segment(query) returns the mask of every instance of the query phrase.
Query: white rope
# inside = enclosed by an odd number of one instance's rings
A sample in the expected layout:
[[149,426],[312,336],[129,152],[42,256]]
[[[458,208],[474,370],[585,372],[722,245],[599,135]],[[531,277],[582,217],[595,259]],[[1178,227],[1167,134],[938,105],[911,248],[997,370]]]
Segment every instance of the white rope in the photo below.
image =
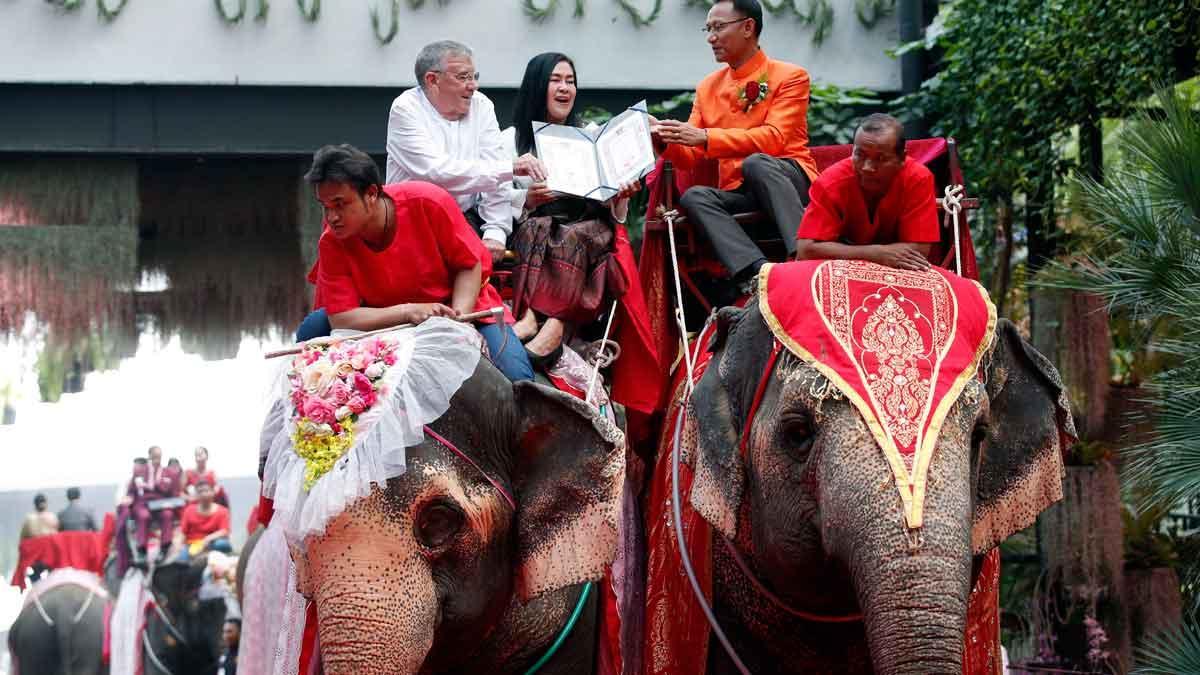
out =
[[960,183],[945,186],[943,201],[943,210],[953,219],[954,245],[956,272],[960,277],[962,273],[961,252],[961,240],[959,220],[959,214],[962,208],[961,204],[964,188]]
[[601,347],[594,360],[593,367],[585,397],[586,402],[591,403],[595,385],[601,365],[605,361],[602,357],[603,350],[608,344],[611,329],[617,308],[618,300],[614,299],[610,311],[601,343]]
[[56,624],[47,613],[42,604],[39,597],[40,593],[34,592],[32,600],[37,610],[48,627],[52,627]]
[[75,615],[72,620],[72,624],[78,624],[87,610],[90,606],[95,595],[95,589],[89,588],[89,593],[87,598]]
[[677,212],[673,210],[666,213],[662,216],[666,221],[669,240],[676,301],[675,313],[683,349],[683,355],[687,377],[685,383],[685,398],[690,397],[693,386],[694,361],[688,347],[683,301],[682,288],[677,255],[674,222]]

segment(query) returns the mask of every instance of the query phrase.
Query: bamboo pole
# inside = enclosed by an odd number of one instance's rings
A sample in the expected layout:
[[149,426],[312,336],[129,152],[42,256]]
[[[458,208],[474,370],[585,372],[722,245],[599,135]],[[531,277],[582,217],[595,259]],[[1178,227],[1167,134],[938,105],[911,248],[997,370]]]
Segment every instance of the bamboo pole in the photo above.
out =
[[[291,348],[270,352],[264,355],[264,359],[270,359],[302,352],[305,347],[311,344],[332,345],[338,344],[344,341],[360,339],[403,328],[412,327],[416,324],[406,323],[339,338],[317,337]],[[503,317],[504,307],[494,307],[493,308],[465,314],[452,318],[456,321],[468,323],[494,315],[498,318]]]

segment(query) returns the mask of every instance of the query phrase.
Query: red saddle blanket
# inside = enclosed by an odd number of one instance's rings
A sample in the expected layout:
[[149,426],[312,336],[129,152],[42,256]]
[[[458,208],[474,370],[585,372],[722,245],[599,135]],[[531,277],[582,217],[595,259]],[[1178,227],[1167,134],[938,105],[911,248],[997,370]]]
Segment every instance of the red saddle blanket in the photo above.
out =
[[909,528],[920,528],[927,473],[943,420],[965,386],[976,374],[980,360],[993,341],[997,313],[982,285],[936,266],[920,272],[895,269],[859,260],[828,260],[766,265],[760,273],[758,290],[759,308],[776,339],[799,359],[818,370],[855,405],[891,465]]

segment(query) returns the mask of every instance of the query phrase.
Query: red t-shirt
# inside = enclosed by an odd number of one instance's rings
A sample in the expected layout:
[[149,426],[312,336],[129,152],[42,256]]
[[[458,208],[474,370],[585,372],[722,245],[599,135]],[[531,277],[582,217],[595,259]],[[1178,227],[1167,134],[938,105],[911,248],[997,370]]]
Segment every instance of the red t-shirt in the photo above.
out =
[[187,469],[185,472],[185,478],[184,489],[191,487],[197,484],[202,479],[216,490],[217,484],[215,478],[215,474],[212,470],[208,470],[202,473],[198,473],[193,469]]
[[855,245],[905,242],[922,243],[940,241],[940,235],[932,174],[923,164],[906,157],[902,168],[895,177],[887,193],[877,205],[873,222],[869,219],[866,203],[854,171],[851,158],[844,159],[827,168],[810,187],[810,201],[798,230],[797,238],[819,241],[839,241]]
[[[384,186],[384,192],[394,200],[396,233],[389,247],[380,252],[372,251],[358,236],[339,241],[327,226],[320,237],[315,278],[316,287],[314,308],[324,307],[330,316],[362,306],[381,308],[403,303],[451,303],[454,274],[482,262],[482,287],[474,310],[479,311],[503,305],[499,293],[487,282],[492,270],[491,256],[476,232],[470,227],[453,198],[442,188],[425,182],[408,181]],[[506,320],[512,322],[511,315],[506,311]]]
[[185,540],[189,542],[201,539],[210,534],[219,530],[224,530],[228,533],[230,529],[229,510],[219,504],[213,503],[211,512],[207,515],[199,513],[199,504],[190,504],[184,510],[181,519],[181,527]]

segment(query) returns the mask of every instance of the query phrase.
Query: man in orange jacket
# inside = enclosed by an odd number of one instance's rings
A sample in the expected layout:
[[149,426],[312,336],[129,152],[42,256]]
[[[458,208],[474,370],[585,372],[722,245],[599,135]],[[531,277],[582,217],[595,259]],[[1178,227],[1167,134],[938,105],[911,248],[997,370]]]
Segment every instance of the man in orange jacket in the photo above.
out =
[[[808,145],[807,118],[810,84],[808,73],[800,66],[768,58],[758,45],[762,27],[762,8],[757,0],[723,0],[711,6],[704,29],[716,60],[727,66],[707,76],[698,86],[692,112],[687,124],[667,119],[656,124],[656,137],[662,155],[683,169],[704,158],[718,161],[719,187],[691,187],[680,200],[681,207],[712,244],[718,258],[737,283],[747,284],[766,260],[751,235],[761,238],[782,237],[790,255],[795,253],[796,232],[804,212],[810,183],[819,174]],[[770,227],[746,233],[731,214],[762,209],[771,219]]]

